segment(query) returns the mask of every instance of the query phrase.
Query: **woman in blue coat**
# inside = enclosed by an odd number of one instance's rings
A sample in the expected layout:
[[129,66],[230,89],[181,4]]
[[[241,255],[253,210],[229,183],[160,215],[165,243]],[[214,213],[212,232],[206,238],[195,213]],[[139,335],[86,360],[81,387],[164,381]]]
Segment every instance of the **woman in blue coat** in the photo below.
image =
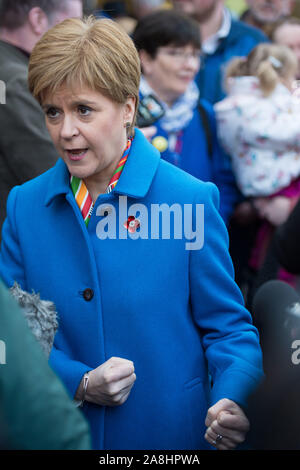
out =
[[[227,224],[239,197],[229,158],[224,153],[219,144],[216,129],[216,121],[213,107],[208,101],[201,99],[198,88],[194,80],[201,62],[201,46],[199,26],[197,22],[188,17],[173,10],[158,10],[140,19],[133,33],[133,39],[139,52],[142,69],[140,88],[141,103],[147,103],[149,96],[154,96],[160,103],[165,113],[153,123],[154,128],[151,137],[151,142],[161,153],[162,158],[203,181],[210,181],[215,183],[220,192],[220,213]],[[145,135],[149,134],[150,129],[145,131]]]
[[48,130],[61,157],[56,166],[39,177],[13,189],[9,196],[0,257],[0,274],[9,286],[16,281],[27,291],[33,290],[56,304],[59,326],[50,357],[51,366],[61,378],[70,394],[80,405],[90,424],[94,449],[206,449],[213,445],[219,449],[233,448],[244,439],[249,424],[244,411],[249,393],[255,388],[262,375],[260,350],[257,333],[243,304],[241,293],[234,282],[225,226],[218,212],[218,192],[214,184],[202,182],[161,159],[159,153],[138,130],[133,130],[139,91],[139,59],[131,39],[110,20],[70,19],[56,26],[44,35],[31,54],[28,86],[44,110]]

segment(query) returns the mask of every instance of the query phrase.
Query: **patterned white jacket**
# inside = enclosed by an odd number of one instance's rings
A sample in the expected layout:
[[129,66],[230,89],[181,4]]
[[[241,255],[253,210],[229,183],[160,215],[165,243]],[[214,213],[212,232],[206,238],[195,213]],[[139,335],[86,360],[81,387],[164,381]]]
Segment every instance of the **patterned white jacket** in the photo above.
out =
[[226,152],[232,157],[232,165],[239,188],[245,196],[269,196],[286,187],[300,175],[300,100],[282,84],[278,84],[273,93],[269,97],[264,97],[259,86],[259,80],[255,77],[248,76],[231,78],[229,94],[226,98],[215,105],[216,114],[220,141]]

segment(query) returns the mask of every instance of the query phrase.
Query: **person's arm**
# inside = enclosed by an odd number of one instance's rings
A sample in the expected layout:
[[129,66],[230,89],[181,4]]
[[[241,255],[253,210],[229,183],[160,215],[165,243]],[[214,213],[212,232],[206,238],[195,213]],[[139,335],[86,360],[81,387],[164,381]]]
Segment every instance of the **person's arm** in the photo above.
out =
[[5,432],[5,443],[13,449],[40,450],[87,450],[91,449],[91,443],[88,425],[82,415],[75,407],[61,382],[48,365],[46,356],[28,326],[25,318],[17,304],[3,284],[0,281],[0,336],[6,347],[5,363],[1,365],[0,385],[1,391],[0,416],[0,426]]
[[[56,346],[58,341],[54,340],[54,345],[50,353],[49,362],[56,374],[61,378],[71,397],[81,400],[80,394],[82,378],[87,371],[91,371],[88,392],[85,398],[88,401],[101,405],[106,405],[115,406],[121,404],[126,400],[135,381],[134,367],[131,361],[123,359],[115,361],[113,357],[93,370],[92,368],[83,362],[74,360]],[[12,287],[16,281],[24,291],[30,290],[27,284],[25,267],[19,240],[18,232],[23,228],[17,224],[18,216],[18,206],[17,202],[19,193],[19,187],[15,187],[10,193],[7,204],[7,217],[3,226],[3,236],[0,254],[0,276],[8,287]]]
[[[18,223],[18,201],[20,186],[16,186],[12,190],[9,195],[7,203],[7,217],[3,225],[1,249],[0,254],[0,276],[7,287],[12,287],[16,281],[24,291],[30,291],[28,284],[27,286],[26,271],[19,239],[19,230],[22,230]],[[73,397],[83,374],[90,369],[87,365],[76,361],[72,361],[62,352],[53,347],[49,359],[50,363],[55,371],[63,380],[71,396]]]
[[253,325],[250,314],[245,308],[241,292],[234,281],[234,275],[232,263],[228,250],[228,235],[224,224],[218,212],[218,192],[215,186],[207,183],[204,200],[204,246],[199,250],[190,251],[190,279],[191,301],[193,316],[202,336],[202,343],[208,363],[209,370],[213,384],[211,392],[211,405],[216,405],[221,399],[227,399],[233,402],[239,407],[246,407],[248,397],[257,386],[263,376],[262,365],[262,357],[257,330]]
[[217,139],[216,138],[214,149],[213,159],[214,175],[214,182],[217,186],[220,192],[220,213],[227,226],[230,219],[234,212],[235,207],[242,201],[241,195],[238,189],[233,171],[232,171],[230,159],[221,148]]

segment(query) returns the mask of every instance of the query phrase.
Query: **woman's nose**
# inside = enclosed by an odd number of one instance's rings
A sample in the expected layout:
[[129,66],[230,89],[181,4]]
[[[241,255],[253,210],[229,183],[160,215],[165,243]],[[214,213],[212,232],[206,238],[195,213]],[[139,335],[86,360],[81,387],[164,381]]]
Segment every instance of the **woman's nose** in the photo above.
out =
[[66,139],[70,139],[75,136],[78,135],[79,131],[76,124],[76,120],[71,116],[69,116],[65,115],[61,126],[60,133],[61,138]]
[[197,72],[200,66],[200,59],[194,56],[190,55],[188,55],[187,57],[186,55],[184,62],[183,67],[194,72],[195,73]]

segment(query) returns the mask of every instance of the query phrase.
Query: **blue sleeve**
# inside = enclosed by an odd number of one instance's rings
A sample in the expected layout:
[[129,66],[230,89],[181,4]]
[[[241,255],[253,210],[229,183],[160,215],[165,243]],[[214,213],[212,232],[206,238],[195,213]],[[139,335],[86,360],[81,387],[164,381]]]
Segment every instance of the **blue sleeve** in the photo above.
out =
[[60,377],[69,393],[70,397],[74,398],[75,394],[83,376],[87,372],[93,369],[83,363],[71,359],[62,351],[58,349],[54,345],[51,351],[49,359],[49,364],[58,376]]
[[211,127],[213,144],[212,165],[213,180],[220,192],[220,213],[227,226],[235,206],[240,201],[240,193],[237,187],[233,171],[232,171],[230,158],[224,152],[220,145],[217,134],[217,127],[215,115],[212,105],[203,100],[202,104],[207,112]]
[[253,326],[251,316],[244,306],[243,297],[237,285],[234,281],[234,272],[228,249],[228,234],[224,223],[218,212],[218,192],[215,186],[208,183],[204,206],[204,246],[199,250],[190,251],[190,273],[191,301],[193,316],[202,333],[202,342],[213,384],[211,396],[211,405],[223,398],[228,398],[241,405],[246,407],[248,397],[256,388],[263,377],[262,356],[257,329]]

